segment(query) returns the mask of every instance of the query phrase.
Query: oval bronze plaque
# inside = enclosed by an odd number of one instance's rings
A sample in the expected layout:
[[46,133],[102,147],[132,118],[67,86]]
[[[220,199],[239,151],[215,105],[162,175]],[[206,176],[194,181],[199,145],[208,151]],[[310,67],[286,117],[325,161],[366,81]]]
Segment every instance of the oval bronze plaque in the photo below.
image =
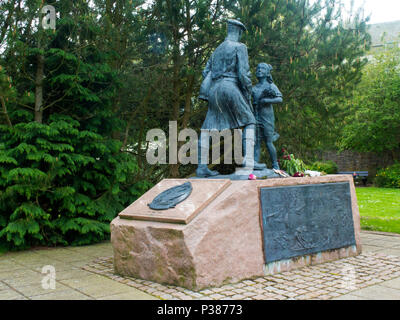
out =
[[156,210],[166,210],[174,207],[178,204],[182,202],[191,194],[192,190],[192,185],[189,181],[181,185],[173,187],[164,191],[155,197],[152,202],[148,205],[151,209]]

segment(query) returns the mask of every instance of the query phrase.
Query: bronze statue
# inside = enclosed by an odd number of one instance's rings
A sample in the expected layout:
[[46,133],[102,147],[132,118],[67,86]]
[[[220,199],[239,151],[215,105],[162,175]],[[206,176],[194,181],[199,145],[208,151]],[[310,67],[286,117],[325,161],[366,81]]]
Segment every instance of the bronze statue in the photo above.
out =
[[279,134],[275,132],[275,119],[273,107],[273,104],[282,103],[283,99],[282,95],[277,86],[273,83],[273,79],[271,74],[272,66],[265,63],[260,63],[257,67],[256,72],[256,76],[259,81],[252,89],[253,102],[257,124],[257,137],[255,149],[255,161],[258,162],[260,157],[261,142],[264,141],[268,150],[272,163],[273,169],[280,170],[280,169],[277,159],[277,153],[273,143],[279,139]]
[[[221,131],[227,129],[233,129],[244,128],[242,142],[244,149],[244,159],[242,166],[247,167],[251,167],[257,170],[263,169],[267,166],[254,163],[254,155],[246,151],[246,143],[255,145],[256,120],[254,114],[251,102],[252,85],[249,65],[247,48],[245,44],[239,42],[243,32],[247,28],[239,21],[230,19],[228,22],[228,33],[224,42],[218,46],[208,61],[203,73],[204,80],[200,92],[199,98],[208,101],[208,111],[201,130],[216,130]],[[219,175],[218,171],[213,171],[209,170],[205,161],[201,159],[202,142],[204,138],[203,133],[200,135],[199,148],[199,163],[196,173],[198,177],[207,177]]]

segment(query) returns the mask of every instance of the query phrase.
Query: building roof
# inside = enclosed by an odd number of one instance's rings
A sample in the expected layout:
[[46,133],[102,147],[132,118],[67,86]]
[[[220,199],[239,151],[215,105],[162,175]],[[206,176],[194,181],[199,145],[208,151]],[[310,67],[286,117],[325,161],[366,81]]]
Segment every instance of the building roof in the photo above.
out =
[[[374,47],[383,45],[389,43],[396,42],[400,42],[400,20],[398,21],[388,22],[376,24],[370,24],[369,32],[372,38],[372,46]],[[382,39],[383,34],[384,38]]]

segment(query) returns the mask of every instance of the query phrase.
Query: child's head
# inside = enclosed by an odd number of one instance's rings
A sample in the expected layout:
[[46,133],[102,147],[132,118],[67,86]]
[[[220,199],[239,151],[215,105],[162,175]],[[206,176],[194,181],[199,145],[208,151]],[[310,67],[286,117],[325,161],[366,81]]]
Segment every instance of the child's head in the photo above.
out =
[[256,69],[256,76],[258,79],[263,78],[267,78],[267,80],[271,83],[273,82],[271,74],[271,70],[273,70],[273,68],[270,64],[264,63],[259,63]]

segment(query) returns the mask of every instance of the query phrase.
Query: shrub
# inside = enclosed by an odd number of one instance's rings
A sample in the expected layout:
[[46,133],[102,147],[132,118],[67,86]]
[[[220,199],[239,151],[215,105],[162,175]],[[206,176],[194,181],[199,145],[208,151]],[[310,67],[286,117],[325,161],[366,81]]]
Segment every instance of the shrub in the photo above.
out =
[[313,171],[324,172],[327,174],[336,174],[338,171],[338,167],[336,163],[333,161],[330,160],[326,161],[318,161],[309,166],[308,169]]
[[374,184],[379,187],[388,188],[400,188],[400,163],[397,163],[384,169],[382,169],[378,171],[374,180]]
[[109,223],[123,208],[141,194],[147,186],[145,182],[133,184],[131,178],[138,168],[134,158],[120,151],[121,145],[118,141],[105,138],[91,131],[81,130],[78,122],[67,116],[52,116],[47,125],[35,122],[19,123],[13,127],[0,126],[0,247],[15,248],[26,248],[33,245],[81,245],[100,241],[109,237]]

